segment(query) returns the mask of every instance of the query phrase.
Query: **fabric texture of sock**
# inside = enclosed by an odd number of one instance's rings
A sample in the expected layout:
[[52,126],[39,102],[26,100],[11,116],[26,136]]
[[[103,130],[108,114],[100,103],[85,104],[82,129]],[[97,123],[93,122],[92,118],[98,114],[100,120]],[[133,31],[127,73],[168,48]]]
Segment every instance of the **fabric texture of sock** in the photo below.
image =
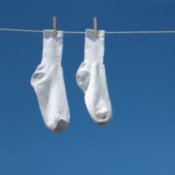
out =
[[43,43],[43,49],[42,60],[40,64],[37,68],[32,76],[31,80],[31,84],[33,87],[37,96],[41,113],[42,113],[43,119],[46,125],[51,131],[56,132],[62,131],[67,128],[70,118],[70,114],[65,87],[64,80],[63,69],[61,64],[62,60],[63,40],[63,35],[64,35],[63,31],[58,31],[58,32],[57,36],[53,36],[53,31],[51,30],[44,30]]
[[85,94],[85,103],[90,114],[92,118],[96,123],[101,124],[107,124],[112,118],[112,110],[108,90],[106,78],[105,67],[103,63],[104,55],[104,45],[105,31],[101,30],[98,31],[98,35],[96,37],[94,34],[94,30],[88,29],[86,30],[85,43],[85,47],[84,60],[81,64],[77,72],[76,77],[77,83],[78,85],[82,90]]

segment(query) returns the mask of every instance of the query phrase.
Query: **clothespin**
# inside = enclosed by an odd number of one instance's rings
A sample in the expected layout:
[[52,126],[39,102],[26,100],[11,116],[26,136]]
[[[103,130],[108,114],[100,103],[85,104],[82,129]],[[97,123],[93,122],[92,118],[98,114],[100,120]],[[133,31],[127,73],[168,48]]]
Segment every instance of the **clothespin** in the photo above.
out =
[[57,25],[56,16],[54,16],[53,19],[53,35],[56,36],[57,36]]
[[94,35],[97,36],[98,35],[97,24],[97,19],[98,18],[94,17]]

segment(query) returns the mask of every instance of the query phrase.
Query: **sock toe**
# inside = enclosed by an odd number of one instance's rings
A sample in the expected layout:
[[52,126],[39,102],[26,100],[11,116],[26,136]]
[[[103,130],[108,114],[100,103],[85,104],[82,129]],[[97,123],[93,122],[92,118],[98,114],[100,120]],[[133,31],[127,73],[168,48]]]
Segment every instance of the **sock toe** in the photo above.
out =
[[96,116],[95,114],[96,118],[96,123],[102,125],[103,125],[107,124],[110,120],[111,116],[109,110],[108,111],[107,107],[103,106],[99,107],[98,107],[96,111]]
[[61,119],[57,122],[54,122],[47,124],[47,127],[53,132],[59,132],[63,131],[67,128],[69,123],[63,119]]

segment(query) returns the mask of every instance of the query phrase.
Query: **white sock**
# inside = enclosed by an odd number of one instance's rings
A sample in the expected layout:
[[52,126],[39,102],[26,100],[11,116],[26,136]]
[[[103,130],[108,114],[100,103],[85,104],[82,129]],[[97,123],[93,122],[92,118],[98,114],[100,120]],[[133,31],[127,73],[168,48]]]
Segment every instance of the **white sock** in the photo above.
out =
[[63,32],[59,30],[57,36],[53,36],[53,31],[49,30],[44,30],[43,43],[43,52],[41,64],[38,66],[31,79],[31,83],[36,93],[39,104],[40,109],[45,123],[48,128],[52,131],[57,132],[61,131],[67,128],[70,118],[70,114],[67,99],[65,87],[64,82],[62,65],[61,64],[62,59],[63,41]]
[[82,90],[85,94],[85,102],[88,110],[92,118],[96,123],[100,124],[104,124],[108,123],[111,119],[112,118],[112,114],[111,103],[109,97],[107,84],[106,80],[105,67],[103,63],[104,55],[104,43],[105,31],[102,30],[98,31],[98,36],[94,36],[94,30],[87,29],[86,31],[85,44],[85,55],[84,60],[81,64],[77,72],[76,77],[77,83]]

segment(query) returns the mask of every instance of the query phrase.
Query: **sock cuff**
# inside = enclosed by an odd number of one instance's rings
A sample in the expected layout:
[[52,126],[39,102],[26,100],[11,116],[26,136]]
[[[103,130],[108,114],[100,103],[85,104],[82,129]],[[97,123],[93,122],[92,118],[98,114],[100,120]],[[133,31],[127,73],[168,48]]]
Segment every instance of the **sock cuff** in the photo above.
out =
[[45,64],[52,64],[61,65],[62,58],[63,42],[64,32],[62,31],[57,31],[57,36],[54,36],[53,34],[53,30],[44,30],[43,33],[43,48],[42,63]]
[[105,51],[104,47],[105,35],[105,31],[103,30],[98,30],[97,36],[95,35],[94,30],[95,29],[86,29],[85,40],[85,48],[84,52],[85,56],[85,60],[91,61],[94,62],[103,63],[104,55],[104,49]]
[[97,35],[96,37],[94,30],[95,29],[86,29],[85,36],[93,39],[104,38],[105,36],[105,30],[98,30]]

